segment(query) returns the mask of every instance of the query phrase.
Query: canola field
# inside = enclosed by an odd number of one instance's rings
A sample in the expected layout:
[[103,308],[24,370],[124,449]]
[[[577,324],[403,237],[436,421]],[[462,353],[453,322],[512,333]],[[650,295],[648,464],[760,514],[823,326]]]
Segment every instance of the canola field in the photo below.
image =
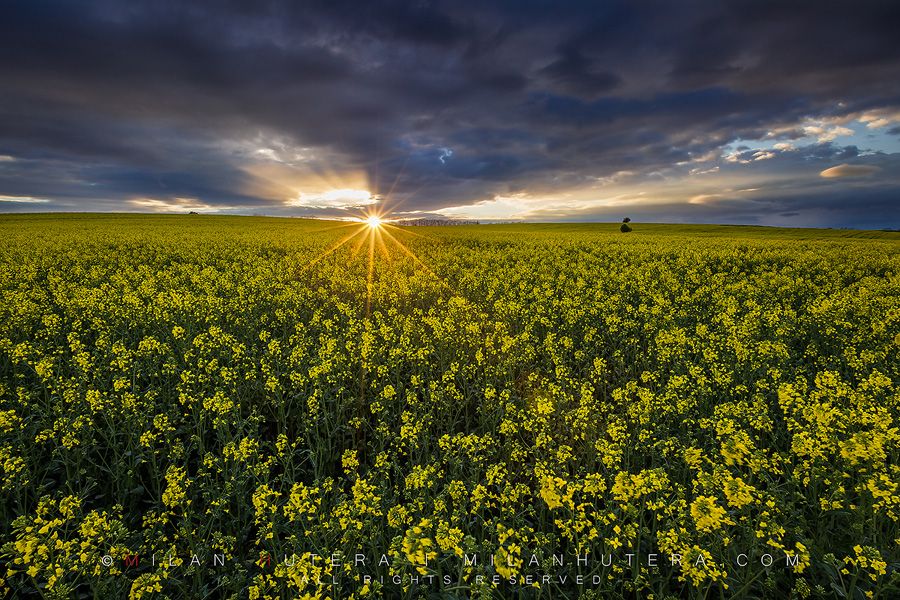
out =
[[195,215],[47,215],[0,215],[0,597],[77,599],[512,598],[897,598],[900,586],[900,233],[636,224],[627,235],[615,224],[368,228],[324,221]]

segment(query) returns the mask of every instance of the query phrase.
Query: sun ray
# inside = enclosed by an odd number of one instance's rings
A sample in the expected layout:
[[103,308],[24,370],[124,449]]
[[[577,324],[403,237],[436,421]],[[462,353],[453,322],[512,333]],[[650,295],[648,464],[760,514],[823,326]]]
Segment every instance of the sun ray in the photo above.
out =
[[409,154],[406,159],[402,167],[390,189],[383,199],[385,203],[391,197],[403,174],[413,154]]
[[333,246],[305,265],[295,270],[294,274],[282,283],[286,283],[296,278],[304,271],[309,268],[320,260],[333,252],[366,229],[361,226],[358,230],[346,236]]
[[410,250],[385,229],[383,229],[385,235],[387,236],[405,252],[411,256],[415,261],[440,283],[453,293],[455,296],[457,293],[453,288],[437,275],[426,265]]
[[[365,307],[366,315],[363,325],[367,335],[371,330],[371,301],[373,284],[374,266],[374,255],[376,227],[368,227],[369,249],[369,254],[366,285],[366,298]],[[365,352],[360,365],[360,380],[359,397],[357,418],[362,420],[365,395],[366,380],[367,372],[365,364]],[[364,433],[361,427],[357,427],[355,434],[355,440],[358,452],[362,447],[361,437]],[[364,225],[363,229],[367,229]],[[364,236],[361,240],[365,240]]]
[[442,240],[421,234],[417,232],[411,231],[386,222],[382,222],[383,226],[392,228],[397,230],[397,231],[406,233],[427,239],[431,241],[438,242],[442,242]]
[[317,233],[339,229],[343,228],[352,227],[359,224],[358,222],[354,221],[348,221],[340,224],[313,230],[309,231],[309,233]]
[[381,228],[375,228],[374,231],[376,238],[377,242],[389,264],[393,266],[393,262],[389,252],[381,234]]
[[440,172],[429,179],[418,188],[412,192],[403,199],[397,201],[394,205],[389,208],[385,206],[384,213],[388,214],[394,211],[411,198],[423,190],[435,180],[440,174]]
[[375,244],[375,231],[374,229],[369,232],[369,249],[367,281],[366,313],[367,325],[368,326],[371,310],[371,301],[373,284],[374,268]]
[[[356,243],[352,251],[352,256],[355,257],[359,252],[364,244],[366,240],[366,235],[362,235]],[[361,225],[360,232],[367,232],[365,231],[371,232],[371,230],[364,225]]]
[[373,177],[374,181],[373,191],[377,193],[379,189],[379,174],[380,162],[378,144],[378,135],[376,132],[375,141],[375,160]]

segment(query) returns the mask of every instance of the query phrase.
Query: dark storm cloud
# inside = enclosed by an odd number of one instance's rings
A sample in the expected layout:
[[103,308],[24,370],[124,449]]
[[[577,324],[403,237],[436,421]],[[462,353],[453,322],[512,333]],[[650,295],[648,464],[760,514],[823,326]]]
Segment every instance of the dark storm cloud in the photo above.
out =
[[[310,172],[359,170],[367,173],[372,193],[404,200],[402,210],[432,212],[531,189],[562,190],[626,172],[634,181],[658,181],[660,173],[689,172],[688,164],[737,140],[758,140],[777,130],[779,140],[802,140],[804,119],[834,119],[866,110],[900,108],[900,6],[885,2],[699,2],[407,2],[134,2],[102,1],[82,3],[34,0],[4,2],[0,8],[0,158],[0,196],[49,198],[59,205],[112,210],[139,197],[167,201],[189,197],[204,205],[283,214],[302,211],[286,208],[285,186],[262,186],[250,168],[262,159],[257,153],[279,145],[279,160]],[[821,172],[858,156],[847,146],[842,156],[795,154],[755,167],[760,175],[810,169],[809,161],[837,161],[818,167]],[[781,213],[812,209],[778,208]],[[722,164],[724,171],[744,164]]]
[[578,49],[563,49],[563,57],[539,71],[555,82],[560,84],[560,88],[565,91],[577,95],[583,94],[591,97],[611,91],[621,83],[621,78],[612,72],[604,71],[592,71],[590,63]]

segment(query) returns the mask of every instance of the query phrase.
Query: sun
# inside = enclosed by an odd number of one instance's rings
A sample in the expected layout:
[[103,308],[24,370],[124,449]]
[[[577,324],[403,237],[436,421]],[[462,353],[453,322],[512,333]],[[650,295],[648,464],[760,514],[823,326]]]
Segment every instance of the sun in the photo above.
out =
[[373,215],[369,217],[364,221],[369,227],[374,229],[380,227],[382,222],[378,216]]

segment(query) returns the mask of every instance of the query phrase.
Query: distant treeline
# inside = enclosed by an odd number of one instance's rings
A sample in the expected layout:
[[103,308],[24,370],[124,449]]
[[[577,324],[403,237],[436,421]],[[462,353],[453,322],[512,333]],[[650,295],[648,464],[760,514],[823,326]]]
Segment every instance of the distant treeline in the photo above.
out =
[[480,221],[473,220],[439,219],[408,219],[393,221],[389,223],[400,226],[436,226],[459,225],[479,225]]

